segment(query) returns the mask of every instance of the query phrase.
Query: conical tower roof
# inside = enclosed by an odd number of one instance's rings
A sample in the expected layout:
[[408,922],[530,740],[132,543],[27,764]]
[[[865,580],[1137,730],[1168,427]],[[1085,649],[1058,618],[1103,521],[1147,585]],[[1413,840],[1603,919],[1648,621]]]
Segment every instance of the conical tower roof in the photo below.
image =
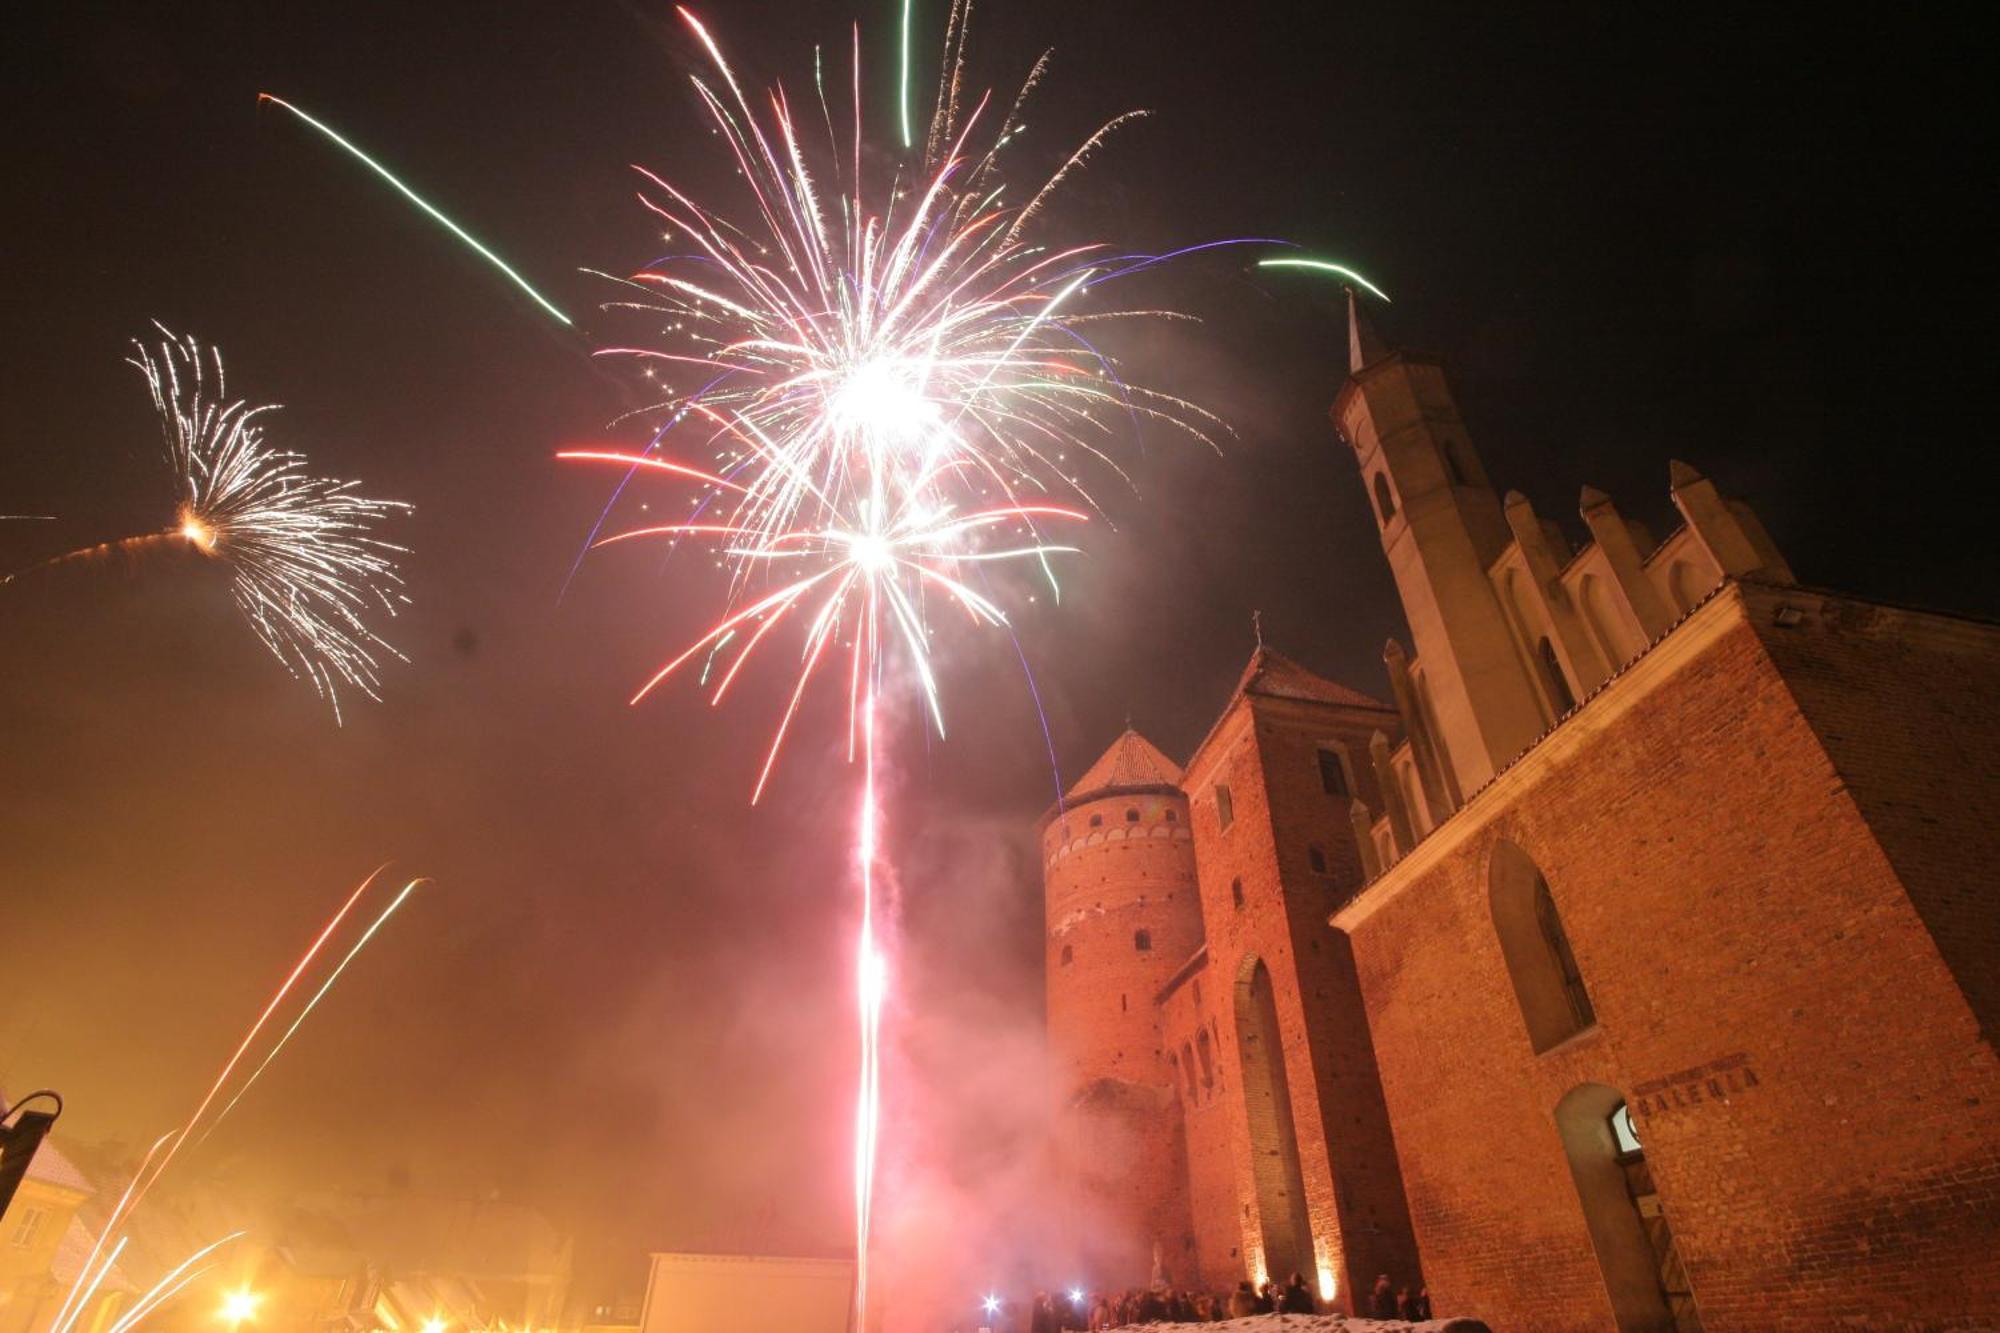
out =
[[1182,775],[1182,769],[1146,738],[1128,727],[1067,793],[1068,800],[1079,800],[1091,793],[1112,789],[1176,786]]

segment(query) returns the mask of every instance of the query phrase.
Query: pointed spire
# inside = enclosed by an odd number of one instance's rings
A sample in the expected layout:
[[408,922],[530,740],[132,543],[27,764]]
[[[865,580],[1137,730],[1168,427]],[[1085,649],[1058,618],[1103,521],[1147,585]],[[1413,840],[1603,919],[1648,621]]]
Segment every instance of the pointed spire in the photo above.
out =
[[1579,499],[1579,512],[1586,514],[1600,506],[1609,503],[1611,498],[1607,493],[1589,484],[1582,487]]
[[1671,459],[1669,463],[1669,472],[1670,490],[1678,491],[1697,484],[1705,479],[1701,472],[1689,464],[1677,459]]
[[1373,323],[1361,309],[1355,288],[1347,287],[1350,364],[1350,373],[1358,373],[1387,355],[1388,349],[1375,329]]

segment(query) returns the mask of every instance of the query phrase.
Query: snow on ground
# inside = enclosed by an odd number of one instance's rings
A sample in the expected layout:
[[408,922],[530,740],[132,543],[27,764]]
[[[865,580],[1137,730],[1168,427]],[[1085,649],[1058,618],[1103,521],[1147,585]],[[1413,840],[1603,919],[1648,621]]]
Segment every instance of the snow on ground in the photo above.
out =
[[1310,1315],[1290,1314],[1271,1314],[1247,1317],[1216,1323],[1184,1323],[1132,1325],[1126,1327],[1153,1333],[1490,1333],[1486,1325],[1477,1319],[1461,1318],[1434,1319],[1415,1323],[1393,1320],[1379,1320],[1333,1314]]

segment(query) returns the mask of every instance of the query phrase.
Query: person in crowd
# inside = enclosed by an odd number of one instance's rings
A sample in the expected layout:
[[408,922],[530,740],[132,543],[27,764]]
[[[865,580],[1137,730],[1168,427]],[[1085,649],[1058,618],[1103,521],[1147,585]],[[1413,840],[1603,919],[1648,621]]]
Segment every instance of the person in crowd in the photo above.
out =
[[1247,1317],[1257,1313],[1255,1293],[1250,1282],[1246,1279],[1239,1283],[1229,1299],[1227,1311],[1231,1319]]
[[1315,1301],[1301,1274],[1294,1270],[1278,1295],[1276,1312],[1310,1314],[1315,1312]]
[[1265,1281],[1258,1287],[1256,1302],[1256,1312],[1260,1314],[1276,1313],[1276,1299],[1273,1287],[1269,1281]]
[[1047,1291],[1036,1292],[1031,1308],[1028,1327],[1029,1333],[1060,1333],[1057,1313]]
[[1413,1300],[1413,1310],[1412,1319],[1418,1321],[1434,1319],[1430,1298],[1426,1286],[1420,1286]]
[[1392,1319],[1397,1317],[1397,1313],[1394,1289],[1388,1275],[1384,1273],[1378,1275],[1370,1295],[1368,1306],[1368,1312],[1371,1317],[1381,1319]]
[[1397,1317],[1404,1320],[1413,1321],[1416,1317],[1414,1313],[1414,1296],[1409,1286],[1405,1285],[1397,1290],[1395,1298],[1395,1306]]

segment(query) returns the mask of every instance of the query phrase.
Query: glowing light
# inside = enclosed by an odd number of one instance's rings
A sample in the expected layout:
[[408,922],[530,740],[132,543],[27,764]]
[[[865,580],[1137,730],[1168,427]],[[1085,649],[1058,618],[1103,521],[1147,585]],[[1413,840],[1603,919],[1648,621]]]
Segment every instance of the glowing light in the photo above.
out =
[[994,1294],[989,1294],[982,1300],[982,1309],[985,1314],[990,1315],[997,1314],[1001,1307],[1000,1298]]
[[447,1333],[449,1325],[447,1321],[440,1317],[433,1317],[425,1321],[422,1327],[422,1333]]
[[1361,287],[1386,303],[1390,301],[1386,293],[1351,268],[1328,261],[1306,258],[1275,258],[1258,261],[1258,268],[1296,268],[1330,273],[1341,277]]
[[262,1295],[245,1288],[240,1288],[225,1294],[223,1302],[217,1316],[233,1328],[255,1319],[256,1313],[263,1300]]
[[528,283],[525,278],[479,241],[393,174],[384,166],[330,127],[296,106],[273,94],[259,93],[258,100],[279,106],[310,126],[368,167],[415,205],[501,272],[541,307],[565,325],[573,325],[571,319]]
[[1318,1286],[1320,1298],[1324,1301],[1331,1302],[1336,1298],[1338,1291],[1338,1285],[1336,1276],[1330,1268],[1323,1265],[1318,1268]]
[[217,543],[217,534],[214,528],[193,511],[184,508],[180,517],[178,531],[183,538],[206,553],[213,553]]
[[1083,1306],[1086,1300],[1086,1294],[1082,1288],[1073,1286],[1068,1293],[1072,1304],[1078,1307]]

